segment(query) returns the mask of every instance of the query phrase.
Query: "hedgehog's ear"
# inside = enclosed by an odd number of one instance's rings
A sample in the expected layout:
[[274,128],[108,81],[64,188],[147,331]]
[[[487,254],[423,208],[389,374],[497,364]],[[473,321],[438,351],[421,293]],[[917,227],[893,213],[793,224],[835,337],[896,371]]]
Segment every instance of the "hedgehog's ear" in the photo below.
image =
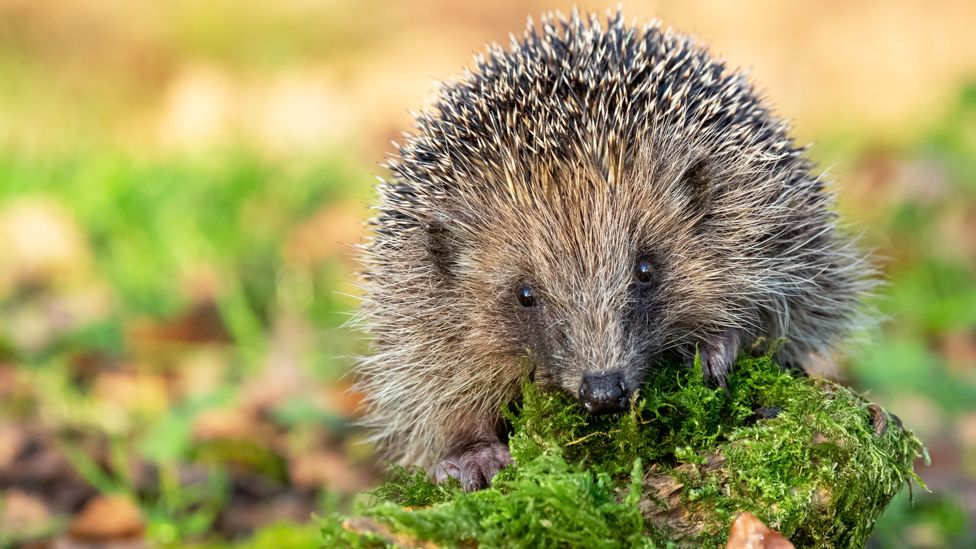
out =
[[453,276],[457,268],[459,242],[454,234],[448,227],[445,221],[437,219],[433,219],[426,222],[424,227],[425,243],[424,243],[431,260],[438,272],[449,277]]
[[682,182],[685,187],[695,199],[697,203],[702,204],[706,203],[710,197],[712,188],[711,180],[713,176],[711,166],[705,158],[696,159],[682,174]]
[[708,219],[715,190],[715,174],[713,165],[706,158],[699,158],[690,164],[681,177],[681,183],[690,197],[689,205],[689,213],[699,216],[703,221]]

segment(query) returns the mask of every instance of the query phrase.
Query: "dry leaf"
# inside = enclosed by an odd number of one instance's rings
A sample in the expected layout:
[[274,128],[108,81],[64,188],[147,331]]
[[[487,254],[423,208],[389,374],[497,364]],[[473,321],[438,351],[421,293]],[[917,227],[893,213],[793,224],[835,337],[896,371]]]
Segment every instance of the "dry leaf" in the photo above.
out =
[[160,376],[152,374],[119,371],[99,373],[96,377],[91,391],[93,396],[102,401],[114,403],[128,411],[151,412],[158,412],[165,411],[169,401],[166,381]]
[[70,535],[77,540],[100,542],[141,537],[144,531],[144,524],[141,511],[129,498],[121,495],[98,496],[88,502],[82,510],[72,521],[69,530]]
[[0,508],[0,532],[18,536],[28,536],[42,532],[51,519],[50,511],[43,501],[39,497],[17,489],[11,489],[3,493],[2,504]]
[[794,549],[793,544],[780,534],[770,529],[754,515],[748,512],[742,512],[734,520],[730,530],[726,549]]
[[0,471],[12,464],[20,453],[26,443],[26,438],[22,429],[12,424],[0,424]]
[[289,474],[291,483],[297,487],[318,489],[324,486],[341,493],[354,493],[368,487],[372,480],[371,476],[362,470],[355,467],[346,456],[338,452],[332,451],[317,451],[315,452],[305,452],[295,456],[289,462]]
[[266,426],[261,424],[255,416],[248,411],[240,408],[216,408],[202,411],[194,418],[192,430],[194,439],[200,441],[219,439],[240,440],[253,440],[268,441],[274,438],[273,432]]
[[318,400],[324,408],[337,413],[345,417],[357,417],[362,413],[364,406],[363,401],[364,397],[363,393],[353,388],[350,384],[342,382],[324,386],[319,390]]

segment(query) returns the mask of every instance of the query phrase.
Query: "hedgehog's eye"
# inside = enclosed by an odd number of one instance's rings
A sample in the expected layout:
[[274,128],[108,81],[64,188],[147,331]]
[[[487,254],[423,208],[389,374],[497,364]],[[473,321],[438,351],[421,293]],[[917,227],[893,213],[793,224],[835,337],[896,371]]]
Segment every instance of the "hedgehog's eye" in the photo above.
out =
[[634,270],[634,276],[637,281],[643,284],[649,283],[653,278],[655,269],[652,261],[648,257],[643,257],[637,260]]
[[533,291],[531,287],[527,285],[521,285],[517,290],[517,298],[520,304],[524,307],[533,307],[536,303],[536,299]]

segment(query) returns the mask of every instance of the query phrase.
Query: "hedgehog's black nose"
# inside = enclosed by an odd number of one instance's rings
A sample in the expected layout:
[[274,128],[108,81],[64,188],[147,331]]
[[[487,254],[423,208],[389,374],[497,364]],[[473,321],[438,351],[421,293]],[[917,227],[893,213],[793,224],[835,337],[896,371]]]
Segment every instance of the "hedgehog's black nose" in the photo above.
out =
[[629,396],[624,383],[623,374],[617,370],[609,372],[591,373],[584,374],[579,391],[579,400],[587,411],[593,414],[611,413],[621,411],[627,408]]

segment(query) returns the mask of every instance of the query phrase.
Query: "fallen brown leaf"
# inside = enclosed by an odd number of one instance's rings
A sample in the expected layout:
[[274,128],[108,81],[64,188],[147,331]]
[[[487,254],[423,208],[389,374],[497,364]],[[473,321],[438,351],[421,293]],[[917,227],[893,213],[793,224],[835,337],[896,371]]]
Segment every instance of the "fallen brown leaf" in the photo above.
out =
[[26,443],[26,437],[22,429],[13,424],[0,424],[0,470],[4,469],[12,464],[20,453]]
[[18,393],[17,375],[12,364],[7,363],[0,361],[0,399],[6,399]]
[[793,544],[780,534],[770,529],[759,519],[754,515],[748,512],[742,512],[736,517],[731,526],[726,549],[794,549]]
[[151,347],[155,345],[171,343],[214,343],[221,344],[230,342],[230,336],[221,316],[216,304],[211,301],[203,301],[195,304],[180,317],[162,322],[144,320],[139,322],[134,322],[128,333],[128,337],[136,347]]
[[261,423],[250,411],[239,408],[217,408],[203,411],[194,418],[192,430],[195,440],[200,441],[219,439],[260,441],[270,443],[274,441],[274,432],[270,427]]
[[38,496],[18,489],[12,489],[2,493],[2,506],[0,506],[0,532],[16,538],[28,537],[40,534],[48,527],[52,517],[50,510]]
[[168,394],[166,382],[161,376],[150,374],[119,371],[120,372],[105,372],[98,374],[93,384],[92,395],[101,400],[114,403],[128,411],[158,412],[165,410],[168,404]]
[[357,417],[362,413],[364,396],[361,392],[356,390],[348,383],[340,383],[324,385],[321,390],[319,396],[320,400],[325,408],[340,414],[345,417]]
[[371,484],[372,478],[367,472],[360,469],[350,462],[348,458],[339,452],[333,451],[319,451],[293,456],[289,463],[289,471],[290,481],[295,487],[314,489],[325,487],[344,493],[353,493],[363,490]]
[[144,524],[141,511],[129,498],[121,495],[109,495],[97,497],[88,502],[82,510],[73,520],[70,525],[69,532],[71,537],[80,541],[102,542],[125,539],[140,538],[144,532]]

